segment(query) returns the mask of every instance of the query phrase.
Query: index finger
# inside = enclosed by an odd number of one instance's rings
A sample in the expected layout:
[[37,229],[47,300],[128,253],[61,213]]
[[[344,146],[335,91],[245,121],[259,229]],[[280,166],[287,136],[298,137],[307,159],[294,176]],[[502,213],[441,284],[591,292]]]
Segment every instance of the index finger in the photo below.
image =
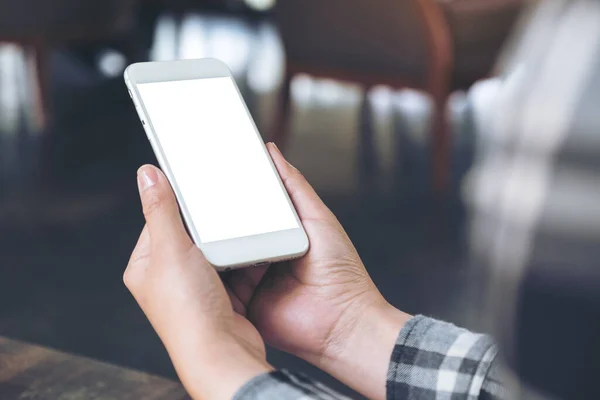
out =
[[302,219],[326,219],[335,218],[331,212],[302,174],[286,160],[282,153],[274,143],[269,143],[267,146],[269,152],[283,182],[301,220]]

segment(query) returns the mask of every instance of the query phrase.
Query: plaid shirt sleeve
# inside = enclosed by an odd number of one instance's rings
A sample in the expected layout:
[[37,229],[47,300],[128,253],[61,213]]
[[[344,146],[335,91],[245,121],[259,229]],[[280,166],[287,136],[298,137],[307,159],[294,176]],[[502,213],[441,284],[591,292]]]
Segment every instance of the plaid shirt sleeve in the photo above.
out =
[[[391,359],[387,381],[387,398],[392,400],[422,399],[461,399],[472,400],[509,398],[508,394],[503,386],[501,373],[495,361],[497,352],[492,340],[484,335],[475,334],[447,323],[420,316],[411,319],[403,328],[396,343]],[[273,399],[308,400],[325,400],[348,399],[328,388],[302,375],[294,374],[283,370],[260,376],[249,382],[237,394],[234,400]]]
[[309,378],[304,375],[289,372],[285,370],[281,370],[262,375],[252,380],[239,390],[233,400],[331,400],[344,400],[349,398],[343,396],[324,385]]
[[501,399],[509,397],[502,384],[503,380],[496,360],[497,350],[492,340],[488,336],[476,334],[450,324],[421,316],[417,316],[410,320],[401,331],[392,355],[387,382],[387,398],[391,400],[419,399],[424,400],[433,399]]

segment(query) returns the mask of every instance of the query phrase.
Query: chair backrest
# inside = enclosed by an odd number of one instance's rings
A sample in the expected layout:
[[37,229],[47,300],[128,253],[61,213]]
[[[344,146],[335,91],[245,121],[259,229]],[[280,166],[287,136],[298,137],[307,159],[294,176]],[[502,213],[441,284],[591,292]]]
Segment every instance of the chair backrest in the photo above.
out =
[[421,3],[436,0],[280,0],[276,8],[276,16],[288,59],[293,64],[317,68],[345,70],[383,76],[422,79],[427,73],[427,68],[431,55],[431,33],[427,24],[426,16]]
[[105,0],[99,1],[89,0],[0,0],[0,41],[45,41],[50,42],[83,39],[89,37],[100,37],[113,35],[123,31],[130,27],[134,20],[137,0]]
[[452,33],[456,57],[455,74],[454,78],[458,86],[469,87],[474,80],[483,78],[492,71],[493,67],[505,41],[510,35],[512,29],[527,1],[523,0],[454,0],[441,3]]

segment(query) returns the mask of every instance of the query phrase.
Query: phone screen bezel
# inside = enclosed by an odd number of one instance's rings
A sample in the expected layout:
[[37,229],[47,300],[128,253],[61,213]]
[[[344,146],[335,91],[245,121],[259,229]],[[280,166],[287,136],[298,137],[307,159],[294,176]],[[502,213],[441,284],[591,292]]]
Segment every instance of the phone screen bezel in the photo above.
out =
[[[125,80],[135,106],[158,161],[174,190],[184,219],[191,237],[211,264],[220,270],[236,268],[300,257],[308,251],[309,242],[299,217],[273,162],[235,81],[228,67],[217,59],[201,59],[160,62],[138,63],[128,67],[125,72]],[[143,103],[137,85],[147,83],[166,82],[214,78],[227,77],[232,79],[241,101],[252,122],[255,132],[261,139],[263,151],[276,175],[281,188],[298,224],[299,228],[207,243],[202,243],[186,205],[185,199],[178,188],[176,177],[172,174],[169,162],[163,151],[152,124],[152,120]]]

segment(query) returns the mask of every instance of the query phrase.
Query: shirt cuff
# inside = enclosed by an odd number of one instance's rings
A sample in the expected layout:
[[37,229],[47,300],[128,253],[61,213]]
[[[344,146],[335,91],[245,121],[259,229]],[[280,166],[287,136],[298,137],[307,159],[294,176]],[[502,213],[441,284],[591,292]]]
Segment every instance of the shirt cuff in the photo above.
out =
[[280,370],[261,375],[253,379],[241,388],[235,395],[234,400],[279,400],[283,399],[290,400],[303,400],[314,399],[318,400],[325,399],[329,400],[336,399],[348,399],[325,386],[301,374],[294,374],[284,370]]
[[422,316],[416,316],[407,322],[401,331],[394,348],[388,373],[387,386],[387,399],[436,399],[441,395],[448,398],[478,399],[485,389],[488,373],[496,358],[497,352],[492,339],[485,335],[476,334],[447,323]]

